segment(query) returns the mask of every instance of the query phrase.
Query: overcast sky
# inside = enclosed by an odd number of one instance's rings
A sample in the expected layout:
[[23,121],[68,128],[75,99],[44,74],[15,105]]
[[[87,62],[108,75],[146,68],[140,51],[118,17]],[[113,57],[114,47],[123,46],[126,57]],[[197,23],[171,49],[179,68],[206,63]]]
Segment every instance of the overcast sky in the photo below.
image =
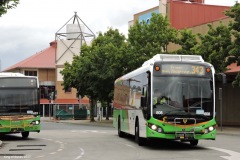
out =
[[[159,0],[20,0],[20,4],[14,9],[8,10],[8,13],[0,17],[0,71],[5,69],[15,64],[48,47],[51,41],[55,40],[55,33],[73,16],[75,11],[81,19],[95,34],[100,31],[104,33],[110,27],[117,29],[123,34],[127,35],[128,29],[128,22],[133,20],[133,15],[140,12],[159,5]],[[205,0],[205,3],[209,4],[218,5],[230,6],[234,5],[236,0]]]

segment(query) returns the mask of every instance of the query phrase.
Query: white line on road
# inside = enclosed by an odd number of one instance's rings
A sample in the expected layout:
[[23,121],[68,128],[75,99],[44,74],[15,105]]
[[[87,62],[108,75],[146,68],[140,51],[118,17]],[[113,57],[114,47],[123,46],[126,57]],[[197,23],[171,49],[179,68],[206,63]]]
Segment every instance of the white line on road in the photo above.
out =
[[240,153],[238,152],[233,151],[225,149],[213,147],[209,147],[207,148],[215,150],[229,154],[231,156],[220,156],[223,158],[229,160],[239,160],[240,158]]
[[43,138],[42,139],[44,140],[53,141],[53,139]]
[[84,155],[84,151],[81,147],[80,150],[81,151],[79,156],[75,158],[75,160],[79,159]]
[[137,148],[133,146],[128,144],[124,144],[127,146],[133,148]]
[[44,155],[35,157],[36,158],[42,158],[46,156]]

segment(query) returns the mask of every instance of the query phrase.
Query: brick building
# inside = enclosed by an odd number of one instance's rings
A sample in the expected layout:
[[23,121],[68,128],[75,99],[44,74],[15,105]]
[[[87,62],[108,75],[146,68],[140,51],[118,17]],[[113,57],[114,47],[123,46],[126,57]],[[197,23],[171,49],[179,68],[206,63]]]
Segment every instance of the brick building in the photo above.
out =
[[[15,72],[22,73],[25,75],[36,76],[39,78],[40,90],[40,94],[41,114],[44,115],[48,115],[49,111],[49,106],[51,105],[55,105],[59,107],[57,108],[65,108],[68,112],[72,112],[71,110],[74,106],[78,107],[79,105],[79,101],[77,96],[76,98],[76,89],[70,89],[66,91],[65,91],[61,85],[61,81],[57,82],[56,71],[56,66],[55,62],[56,58],[56,49],[57,43],[58,42],[55,41],[51,42],[49,47],[41,51],[22,61],[4,70],[6,72]],[[50,102],[48,98],[50,93],[55,91],[56,90],[57,91],[57,95],[55,100],[54,100],[52,104],[50,104]],[[89,98],[85,97],[81,99],[81,101],[82,105],[89,106]],[[45,110],[45,113],[42,112]]]

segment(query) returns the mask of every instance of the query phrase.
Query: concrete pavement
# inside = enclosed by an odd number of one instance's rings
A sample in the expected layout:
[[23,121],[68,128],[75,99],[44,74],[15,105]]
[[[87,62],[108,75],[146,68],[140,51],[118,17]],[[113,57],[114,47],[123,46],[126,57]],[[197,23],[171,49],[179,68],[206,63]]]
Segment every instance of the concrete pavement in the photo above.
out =
[[[109,120],[106,120],[105,116],[100,122],[95,116],[95,122],[90,122],[90,120],[89,119],[85,120],[55,120],[51,118],[47,117],[42,117],[41,120],[44,121],[49,121],[59,123],[71,123],[76,124],[87,125],[100,126],[113,127],[112,123],[113,121],[112,117],[111,116]],[[217,134],[226,135],[239,135],[240,137],[240,126],[236,127],[231,127],[227,126],[219,127],[221,126],[217,127]]]
[[[113,121],[114,120],[110,117],[109,121],[108,119],[107,121],[105,117],[100,121],[96,117],[94,122],[90,122],[90,120],[89,119],[85,120],[56,120],[52,118],[46,117],[41,117],[41,121],[46,122],[64,123],[78,124],[85,125],[102,126],[109,127],[113,127],[112,123]],[[225,126],[221,127],[218,127],[217,130],[217,135],[225,135],[240,136],[240,127],[234,127]],[[2,142],[0,139],[0,147],[2,146]]]
[[112,123],[113,123],[112,117],[109,118],[109,120],[106,120],[105,116],[104,119],[103,117],[101,121],[99,120],[95,117],[94,120],[95,120],[94,122],[90,122],[90,119],[82,120],[58,120],[48,117],[41,117],[41,121],[49,122],[62,123],[70,123],[74,124],[89,125],[98,126],[113,127]]

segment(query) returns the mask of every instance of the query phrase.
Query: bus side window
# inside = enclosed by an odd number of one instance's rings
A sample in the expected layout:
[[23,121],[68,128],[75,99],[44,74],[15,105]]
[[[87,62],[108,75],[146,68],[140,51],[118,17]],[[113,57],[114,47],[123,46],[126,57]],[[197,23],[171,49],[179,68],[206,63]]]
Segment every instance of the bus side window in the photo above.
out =
[[147,102],[148,92],[147,94],[148,89],[147,86],[143,86],[142,90],[141,101],[141,107],[143,111],[143,115],[146,120],[148,116],[148,104],[147,106],[148,100]]
[[144,107],[142,108],[146,107],[146,102],[147,96],[146,87],[143,87],[142,91],[141,100],[141,107]]

